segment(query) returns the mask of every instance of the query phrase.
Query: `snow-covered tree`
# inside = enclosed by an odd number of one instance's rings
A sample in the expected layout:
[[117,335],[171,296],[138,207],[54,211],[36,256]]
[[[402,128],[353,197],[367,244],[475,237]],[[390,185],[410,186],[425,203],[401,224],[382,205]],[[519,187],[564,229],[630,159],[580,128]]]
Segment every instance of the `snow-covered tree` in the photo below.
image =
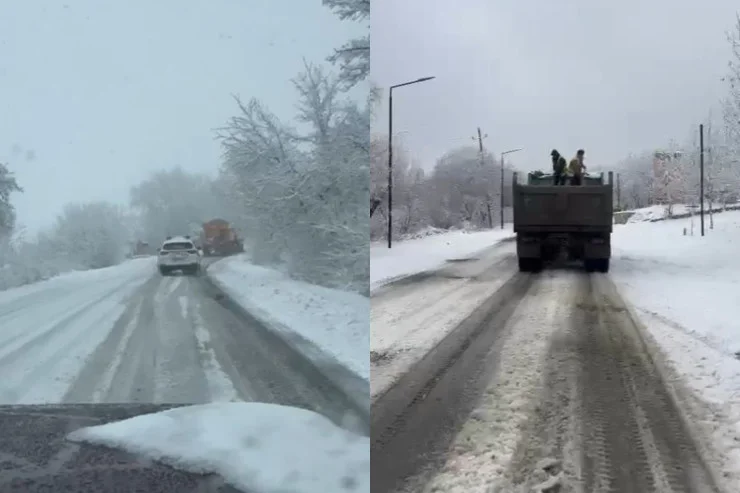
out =
[[218,191],[213,179],[204,175],[188,173],[177,167],[171,170],[155,172],[146,180],[132,188],[130,202],[134,212],[138,219],[138,230],[134,233],[137,239],[156,245],[169,236],[194,234],[204,222],[217,217],[229,220],[227,206],[222,202],[223,194]]
[[16,218],[15,209],[11,201],[11,195],[15,192],[23,192],[22,188],[19,186],[15,177],[6,164],[0,163],[0,239],[6,237],[11,234],[15,225]]
[[304,71],[293,80],[299,96],[297,120],[308,129],[303,133],[283,123],[256,99],[244,103],[236,97],[238,112],[218,134],[224,150],[221,181],[229,184],[229,198],[240,213],[239,221],[248,232],[253,261],[269,264],[285,264],[292,274],[322,284],[347,286],[365,292],[369,275],[367,212],[369,172],[369,104],[361,108],[357,103],[339,100],[341,80],[325,73],[323,68],[306,63]]
[[[368,77],[370,70],[370,37],[368,24],[368,35],[350,40],[342,46],[334,51],[332,55],[326,59],[332,63],[338,64],[340,68],[339,78],[344,89],[349,89]],[[347,20],[355,22],[362,22],[369,21],[370,13],[370,0],[323,0],[323,4],[329,8],[343,21]]]
[[53,244],[53,251],[47,252],[58,264],[67,263],[69,268],[92,269],[112,266],[122,261],[130,248],[129,233],[126,229],[126,219],[122,209],[118,206],[105,202],[93,202],[81,204],[69,204],[57,220],[54,228],[48,236],[48,242],[39,241],[41,247]]
[[[500,213],[500,163],[488,152],[480,153],[477,147],[472,146],[453,149],[440,158],[431,173],[425,173],[422,168],[410,160],[407,152],[401,144],[395,144],[393,153],[393,229],[396,234],[402,235],[416,232],[426,227],[445,229],[463,227],[476,227],[487,228]],[[387,227],[387,140],[385,136],[375,136],[371,148],[371,196],[380,202],[371,219],[371,236],[375,239],[386,236]],[[504,172],[504,202],[506,206],[510,205],[511,197],[510,187],[512,171],[508,165]]]

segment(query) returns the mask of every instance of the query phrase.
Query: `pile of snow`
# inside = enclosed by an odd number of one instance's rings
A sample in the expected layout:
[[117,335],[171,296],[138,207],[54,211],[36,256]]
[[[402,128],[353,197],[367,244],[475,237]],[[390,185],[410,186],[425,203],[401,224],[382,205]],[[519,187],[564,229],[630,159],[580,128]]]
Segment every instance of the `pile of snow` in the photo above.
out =
[[334,425],[330,420],[312,411],[279,405],[259,403],[219,403],[178,408],[158,413],[143,415],[117,422],[77,430],[68,435],[68,440],[116,448],[152,459],[191,473],[202,474],[217,473],[231,485],[244,491],[259,493],[276,493],[289,491],[297,493],[322,493],[338,491],[370,492],[370,451],[369,438],[356,435]]
[[371,290],[374,290],[392,281],[421,272],[435,269],[441,266],[448,260],[466,257],[506,239],[514,236],[510,225],[502,230],[489,230],[480,232],[454,231],[416,239],[398,242],[392,245],[391,249],[387,249],[387,244],[379,242],[371,244],[371,252],[370,272]]
[[[704,238],[699,234],[698,217],[651,223],[629,224],[615,227],[612,240],[613,254],[611,275],[652,336],[665,352],[669,362],[703,403],[702,409],[694,409],[693,422],[706,428],[706,432],[714,437],[723,457],[719,458],[723,475],[733,482],[732,490],[740,490],[740,363],[736,354],[740,349],[740,332],[738,322],[738,308],[740,304],[740,258],[737,247],[740,243],[740,212],[728,211],[714,216],[714,229],[710,229],[707,220]],[[693,220],[694,236],[683,236],[684,229],[691,232]]]
[[294,280],[281,272],[249,263],[246,254],[222,259],[208,267],[208,274],[229,296],[271,328],[291,331],[314,343],[365,379],[369,379],[369,362],[368,353],[370,328],[368,315],[370,310],[369,299],[359,294],[332,289]]

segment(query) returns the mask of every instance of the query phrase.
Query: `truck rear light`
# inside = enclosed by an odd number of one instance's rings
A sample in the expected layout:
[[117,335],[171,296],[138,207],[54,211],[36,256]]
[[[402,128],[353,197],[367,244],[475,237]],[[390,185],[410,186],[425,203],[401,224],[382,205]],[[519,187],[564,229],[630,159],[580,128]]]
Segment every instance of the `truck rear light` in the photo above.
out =
[[161,250],[160,250],[159,254],[162,255],[167,255],[168,253],[167,251]]
[[604,244],[605,242],[606,241],[602,238],[594,238],[590,241],[595,244]]

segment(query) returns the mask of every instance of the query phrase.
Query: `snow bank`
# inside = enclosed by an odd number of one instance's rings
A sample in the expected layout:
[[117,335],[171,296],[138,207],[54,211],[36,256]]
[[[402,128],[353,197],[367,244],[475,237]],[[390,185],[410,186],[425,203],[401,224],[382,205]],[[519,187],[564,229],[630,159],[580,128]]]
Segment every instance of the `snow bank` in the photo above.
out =
[[378,242],[371,244],[371,253],[370,272],[371,290],[375,290],[388,282],[421,272],[438,268],[448,260],[468,256],[513,236],[510,224],[505,230],[491,230],[479,232],[457,231],[425,236],[420,238],[397,242],[389,250],[386,243]]
[[706,236],[700,237],[698,217],[694,217],[694,236],[683,236],[683,230],[691,231],[692,218],[650,223],[629,224],[615,227],[613,238],[613,257],[611,275],[657,343],[663,348],[671,365],[701,400],[700,411],[691,420],[714,436],[722,454],[720,470],[731,483],[731,490],[740,491],[740,362],[735,355],[740,349],[740,325],[738,318],[740,307],[740,257],[737,246],[740,242],[740,212],[728,211],[714,216],[714,230],[706,219]]
[[337,491],[370,492],[370,453],[369,438],[356,435],[336,426],[325,417],[307,410],[265,403],[220,403],[183,407],[103,425],[79,429],[68,435],[69,440],[106,446],[145,456],[185,471],[201,474],[216,473],[236,488],[257,493],[323,493]]
[[208,274],[226,293],[251,313],[263,320],[265,324],[276,329],[292,331],[311,341],[365,379],[369,379],[369,318],[370,304],[369,299],[358,294],[323,287],[294,280],[277,271],[248,263],[245,254],[220,260],[208,267]]

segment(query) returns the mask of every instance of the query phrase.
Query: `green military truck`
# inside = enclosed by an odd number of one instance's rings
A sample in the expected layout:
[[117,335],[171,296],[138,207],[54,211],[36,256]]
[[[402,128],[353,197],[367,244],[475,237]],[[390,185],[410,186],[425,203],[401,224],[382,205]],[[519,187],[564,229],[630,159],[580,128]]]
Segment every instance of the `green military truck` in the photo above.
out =
[[582,260],[587,272],[608,272],[611,254],[610,238],[613,227],[613,172],[608,172],[608,181],[604,181],[604,175],[585,174],[582,185],[554,185],[554,176],[541,173],[529,173],[526,185],[518,183],[517,172],[513,177],[513,224],[517,239],[517,251],[519,270],[525,272],[539,272],[545,262],[552,261],[564,254],[571,260]]

